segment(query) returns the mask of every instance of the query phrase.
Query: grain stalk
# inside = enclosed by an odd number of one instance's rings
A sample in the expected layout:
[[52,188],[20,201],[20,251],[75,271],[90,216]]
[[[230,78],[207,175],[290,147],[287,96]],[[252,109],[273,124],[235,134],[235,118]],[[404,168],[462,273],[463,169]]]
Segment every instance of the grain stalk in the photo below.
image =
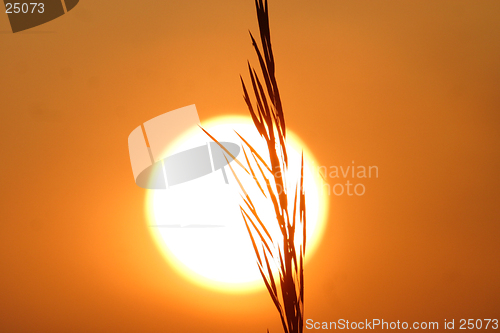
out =
[[[251,176],[268,203],[272,205],[276,218],[270,221],[264,220],[233,168],[228,164],[242,191],[243,204],[240,208],[256,257],[258,266],[263,280],[277,310],[285,333],[302,333],[304,313],[304,260],[306,244],[306,209],[303,182],[303,157],[302,155],[300,178],[293,193],[289,193],[287,186],[288,157],[286,145],[286,128],[283,110],[275,74],[275,63],[271,43],[267,0],[255,0],[256,5],[262,51],[251,33],[250,37],[259,61],[262,79],[257,74],[256,70],[248,63],[251,85],[254,95],[254,102],[250,99],[246,85],[241,77],[243,96],[254,124],[260,135],[266,141],[270,166],[246,139],[237,133],[243,142],[242,146],[247,168],[237,161],[244,171]],[[281,234],[277,239],[271,235],[266,226],[267,223],[277,223]],[[302,239],[295,239],[296,231],[302,231]],[[273,273],[272,265],[277,265],[277,274]],[[219,144],[222,149],[234,159],[230,152]],[[218,143],[216,139],[203,129],[208,136]]]

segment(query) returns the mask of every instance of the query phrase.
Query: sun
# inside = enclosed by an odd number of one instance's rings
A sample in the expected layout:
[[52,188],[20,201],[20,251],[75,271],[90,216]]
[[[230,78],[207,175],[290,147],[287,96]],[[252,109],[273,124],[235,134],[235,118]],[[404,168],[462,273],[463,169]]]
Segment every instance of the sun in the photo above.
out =
[[[145,201],[148,227],[158,247],[175,270],[187,279],[201,286],[228,292],[247,292],[264,287],[256,262],[255,254],[239,208],[241,191],[229,167],[225,166],[223,170],[217,170],[206,176],[162,190],[147,190]],[[306,147],[292,131],[287,130],[287,148],[289,156],[289,171],[287,175],[289,191],[293,193],[296,183],[300,177],[301,154],[304,153],[304,186],[306,194],[307,218],[307,246],[306,259],[310,258],[318,244],[325,224],[328,209],[326,196],[314,157]],[[236,131],[255,147],[261,156],[266,156],[267,147],[255,128],[250,118],[235,116],[226,116],[208,120],[201,126],[220,142],[233,142],[241,146],[241,139],[237,136]],[[270,204],[257,187],[253,188],[249,182],[250,186],[246,190],[258,208],[263,219],[274,238],[279,239],[280,235],[274,212]],[[206,144],[212,140],[199,129],[188,131],[169,148],[169,152],[177,152]],[[245,172],[233,161],[231,165],[239,178]],[[245,165],[243,151],[236,158]]]

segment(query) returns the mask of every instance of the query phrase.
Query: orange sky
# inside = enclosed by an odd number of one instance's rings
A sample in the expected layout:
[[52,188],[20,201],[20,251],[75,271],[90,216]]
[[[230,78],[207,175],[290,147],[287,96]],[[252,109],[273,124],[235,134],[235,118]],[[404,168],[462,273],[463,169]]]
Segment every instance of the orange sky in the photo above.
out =
[[[246,30],[258,32],[253,1],[107,1],[83,0],[71,12],[47,24],[12,35],[6,14],[0,15],[0,131],[1,172],[0,277],[0,331],[7,332],[251,332],[280,331],[279,319],[266,292],[235,296],[202,289],[179,277],[165,262],[148,232],[144,215],[144,190],[134,184],[127,148],[127,135],[142,122],[170,110],[195,103],[202,121],[214,116],[246,113],[238,74],[246,75],[246,59],[257,64]],[[306,318],[317,320],[360,320],[375,318],[413,322],[468,318],[498,318],[500,309],[499,228],[500,146],[500,3],[496,1],[296,1],[270,0],[271,28],[280,88],[288,127],[301,136],[323,166],[377,165],[380,178],[365,180],[365,196],[331,196],[328,224],[320,247],[306,267]]]

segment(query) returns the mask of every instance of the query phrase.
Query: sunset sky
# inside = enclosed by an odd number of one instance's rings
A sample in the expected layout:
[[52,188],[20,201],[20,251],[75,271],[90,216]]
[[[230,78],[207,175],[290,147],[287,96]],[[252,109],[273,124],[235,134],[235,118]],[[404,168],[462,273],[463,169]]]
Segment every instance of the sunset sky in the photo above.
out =
[[[202,123],[216,116],[247,115],[239,75],[248,80],[246,60],[258,65],[247,30],[259,34],[253,0],[181,1],[110,1],[82,0],[71,12],[43,25],[13,35],[6,13],[0,13],[0,197],[0,332],[256,332],[282,332],[279,317],[265,289],[250,293],[223,293],[194,284],[174,271],[157,247],[149,231],[145,211],[146,190],[135,185],[126,141],[131,131],[145,121],[168,111],[195,103]],[[500,1],[382,1],[378,0],[302,1],[269,0],[271,32],[278,80],[288,128],[298,135],[322,167],[378,166],[378,176],[369,179],[325,177],[328,184],[362,183],[366,190],[363,196],[329,195],[328,218],[321,242],[305,267],[305,318],[317,321],[381,319],[388,321],[438,321],[467,319],[500,318],[500,61]]]

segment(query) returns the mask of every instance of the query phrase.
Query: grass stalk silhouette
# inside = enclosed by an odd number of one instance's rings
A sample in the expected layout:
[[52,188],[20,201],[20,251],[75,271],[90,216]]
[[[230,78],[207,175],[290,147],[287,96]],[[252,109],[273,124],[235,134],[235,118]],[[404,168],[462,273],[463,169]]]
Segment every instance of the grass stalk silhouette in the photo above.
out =
[[[277,310],[285,333],[302,333],[304,313],[304,261],[306,245],[306,210],[303,174],[304,161],[302,154],[300,178],[293,193],[289,193],[287,184],[288,158],[286,143],[286,127],[283,109],[275,74],[275,62],[271,42],[267,1],[255,0],[262,51],[250,31],[250,37],[259,61],[262,79],[248,62],[248,68],[255,101],[251,100],[244,81],[240,75],[243,91],[243,96],[254,124],[260,135],[266,143],[270,165],[265,160],[244,137],[237,133],[243,142],[242,147],[247,168],[219,143],[219,146],[238,163],[247,174],[251,176],[268,203],[272,205],[275,215],[272,221],[266,221],[252,200],[234,169],[228,164],[242,191],[243,204],[240,208],[256,257],[258,266],[263,280]],[[277,239],[271,235],[266,226],[267,223],[277,223],[281,234]],[[211,139],[218,143],[216,139],[202,128]],[[273,263],[277,268],[277,274],[273,273]],[[295,239],[298,233],[301,239]]]

